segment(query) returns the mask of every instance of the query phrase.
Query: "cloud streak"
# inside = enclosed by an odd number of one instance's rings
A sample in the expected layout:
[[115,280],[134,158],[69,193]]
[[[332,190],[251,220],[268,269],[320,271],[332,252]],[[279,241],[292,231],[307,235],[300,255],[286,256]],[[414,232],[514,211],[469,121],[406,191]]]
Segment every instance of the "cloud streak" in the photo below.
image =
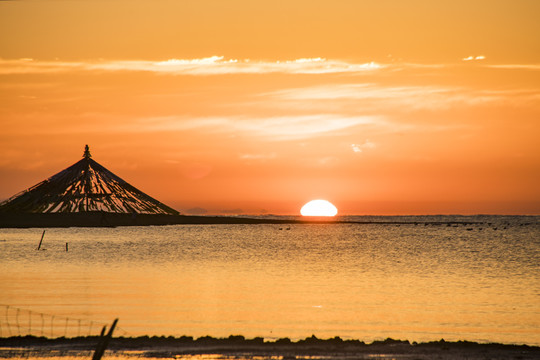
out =
[[380,110],[391,107],[397,107],[407,111],[412,110],[435,110],[446,109],[457,104],[473,106],[501,102],[511,102],[515,104],[537,99],[539,94],[536,90],[524,90],[520,89],[512,90],[491,91],[473,90],[459,87],[431,86],[385,86],[376,84],[366,83],[364,84],[331,84],[301,88],[285,89],[263,95],[275,98],[283,106],[290,106],[291,103],[302,104],[310,103],[311,108],[323,107],[339,102],[342,106],[347,103],[357,104],[361,103],[364,111]]
[[351,144],[351,147],[354,153],[360,153],[368,149],[373,149],[376,147],[375,143],[372,142],[368,140],[367,140],[360,144]]
[[144,118],[114,130],[121,131],[141,132],[184,131],[203,129],[208,133],[218,133],[241,134],[249,136],[262,138],[273,141],[282,141],[303,139],[322,136],[328,136],[352,128],[363,125],[383,124],[382,118],[371,116],[343,116],[336,114],[318,114],[314,115],[280,116],[256,118],[249,118],[237,116],[225,117],[188,118],[175,116],[155,118]]
[[[202,133],[206,136],[237,136],[258,139],[265,141],[289,141],[343,134],[351,129],[362,126],[385,126],[385,121],[382,117],[370,116],[345,116],[338,114],[297,115],[261,117],[248,117],[239,115],[223,116],[207,116],[209,117],[177,115],[154,117],[143,117],[137,118],[112,116],[107,114],[88,114],[88,118],[95,119],[91,122],[85,121],[85,117],[79,117],[80,121],[71,122],[61,128],[42,126],[35,129],[31,134],[35,135],[60,134],[64,135],[85,133],[86,134],[101,133],[105,132],[109,134],[139,134],[184,132],[189,133]],[[27,127],[21,127],[10,130],[10,135],[27,133]]]
[[322,58],[303,58],[287,61],[258,61],[230,59],[226,59],[221,55],[197,59],[171,59],[164,61],[129,60],[117,61],[70,62],[60,61],[42,61],[30,59],[6,60],[0,58],[0,74],[17,74],[56,73],[76,71],[102,71],[115,72],[119,71],[148,72],[163,74],[184,75],[212,75],[235,74],[256,74],[273,73],[308,74],[355,73],[378,70],[385,66],[374,62],[362,63],[353,63],[337,60],[330,60]]
[[486,58],[485,56],[481,55],[477,56],[469,56],[465,58],[462,59],[462,61],[472,61],[485,60]]
[[529,70],[536,71],[540,70],[540,64],[502,64],[498,65],[490,65],[487,67],[491,68],[500,69],[523,70]]
[[[28,58],[14,59],[0,59],[0,75],[21,74],[48,74],[78,72],[143,72],[167,75],[179,75],[202,76],[237,74],[269,74],[273,73],[292,74],[358,74],[387,69],[397,71],[407,69],[439,69],[453,67],[457,64],[416,64],[412,63],[388,64],[373,62],[360,63],[319,57],[313,58],[304,58],[282,61],[271,61],[226,59],[222,56],[212,56],[204,58],[184,59],[170,59],[162,61],[136,60],[106,60],[84,61],[45,61]],[[484,64],[483,67],[495,69],[540,70],[540,64]],[[486,60],[484,55],[466,57],[460,60],[465,62]]]

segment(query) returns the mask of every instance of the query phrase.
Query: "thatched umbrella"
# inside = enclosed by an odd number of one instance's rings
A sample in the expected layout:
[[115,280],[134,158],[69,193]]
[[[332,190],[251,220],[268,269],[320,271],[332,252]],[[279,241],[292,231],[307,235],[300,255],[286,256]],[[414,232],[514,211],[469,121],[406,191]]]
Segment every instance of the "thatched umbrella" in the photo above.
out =
[[178,215],[178,211],[173,209],[144,193],[114,174],[92,159],[87,144],[82,159],[71,166],[47,179],[0,203],[0,212],[21,213],[74,213],[99,211],[104,212],[126,214],[159,214]]

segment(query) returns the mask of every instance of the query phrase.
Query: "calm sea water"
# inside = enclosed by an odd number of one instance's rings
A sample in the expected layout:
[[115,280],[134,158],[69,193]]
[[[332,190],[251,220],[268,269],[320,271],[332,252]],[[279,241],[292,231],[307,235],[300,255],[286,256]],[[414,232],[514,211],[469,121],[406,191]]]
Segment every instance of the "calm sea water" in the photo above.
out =
[[[119,317],[119,335],[179,335],[227,337],[232,334],[271,339],[286,337],[297,339],[315,335],[320,338],[339,336],[367,341],[389,337],[417,341],[447,339],[540,345],[540,217],[369,217],[349,218],[364,221],[410,221],[410,224],[313,224],[284,226],[276,225],[189,225],[143,227],[46,229],[41,252],[36,250],[43,229],[0,229],[0,304],[9,305],[0,308],[0,336],[21,333],[50,336],[73,336],[99,331],[90,321],[105,323]],[[427,225],[426,221],[441,221],[445,224]],[[446,224],[453,221],[477,223],[473,224]]]

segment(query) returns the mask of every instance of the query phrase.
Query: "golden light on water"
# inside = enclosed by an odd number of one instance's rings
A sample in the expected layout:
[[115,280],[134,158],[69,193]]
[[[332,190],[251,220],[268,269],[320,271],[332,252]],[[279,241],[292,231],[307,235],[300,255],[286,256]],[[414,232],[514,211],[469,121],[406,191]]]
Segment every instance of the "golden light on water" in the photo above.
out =
[[330,217],[335,216],[338,212],[337,208],[333,204],[326,200],[317,199],[319,200],[313,200],[307,203],[301,208],[300,212],[302,216],[326,216]]

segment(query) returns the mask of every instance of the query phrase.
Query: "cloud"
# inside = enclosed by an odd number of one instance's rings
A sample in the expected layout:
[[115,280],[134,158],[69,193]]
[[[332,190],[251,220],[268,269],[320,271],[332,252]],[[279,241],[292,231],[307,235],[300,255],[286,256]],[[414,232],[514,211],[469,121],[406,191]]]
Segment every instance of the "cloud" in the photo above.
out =
[[266,94],[287,100],[328,100],[351,99],[357,100],[368,99],[382,99],[386,100],[393,99],[398,99],[414,97],[422,97],[436,95],[442,95],[446,96],[451,91],[455,90],[450,88],[431,86],[400,86],[394,87],[368,83],[361,84],[331,84],[302,88],[298,88],[282,90]]
[[108,60],[83,62],[71,61],[41,61],[27,58],[14,60],[0,59],[0,74],[8,74],[53,73],[77,71],[108,71],[112,72],[123,71],[150,72],[164,74],[187,75],[253,74],[276,73],[307,74],[356,73],[381,69],[383,65],[374,62],[362,63],[354,63],[338,60],[330,60],[322,58],[303,58],[285,61],[258,61],[230,59],[226,59],[222,56],[212,56],[207,58],[191,59],[171,59],[163,61],[129,60],[120,60],[116,61]]
[[[48,135],[46,134],[64,135],[84,133],[90,134],[106,132],[110,134],[120,133],[125,134],[172,132],[203,132],[208,135],[224,135],[253,137],[268,141],[285,141],[303,139],[325,136],[331,136],[355,127],[365,125],[379,125],[384,123],[384,119],[376,116],[345,116],[336,114],[299,115],[260,117],[249,117],[242,115],[218,116],[195,116],[177,115],[154,117],[143,117],[137,118],[113,116],[109,114],[99,114],[91,113],[86,116],[94,120],[99,117],[99,127],[95,121],[90,122],[86,121],[84,116],[61,127],[41,126],[36,128],[33,134]],[[275,154],[246,154],[240,155],[247,160],[256,160],[271,159]],[[27,132],[27,127],[21,127],[15,133],[12,129],[11,134]]]
[[358,153],[360,153],[367,149],[372,149],[376,147],[376,145],[372,142],[368,140],[367,140],[363,142],[365,143],[359,144],[351,144],[351,145],[353,152]]
[[469,56],[465,58],[462,59],[462,61],[471,61],[484,60],[487,58],[483,55],[479,55],[477,56]]
[[[239,133],[274,140],[291,140],[330,135],[356,126],[381,123],[382,119],[374,116],[343,116],[336,114],[319,114],[315,115],[298,115],[248,118],[244,116],[210,117],[195,117],[175,116],[140,118],[122,125],[115,125],[108,131],[131,132],[157,132],[184,131],[202,129],[207,133]],[[251,155],[246,154],[246,159]]]
[[531,70],[536,71],[540,70],[540,64],[503,64],[499,65],[488,65],[487,67],[491,68],[502,69],[524,70]]
[[[301,58],[293,60],[279,61],[262,61],[230,59],[226,59],[222,56],[211,56],[206,58],[184,59],[171,59],[160,61],[136,60],[106,60],[84,61],[43,61],[30,58],[12,59],[0,59],[0,75],[19,74],[48,74],[85,71],[90,72],[147,72],[159,74],[203,76],[233,74],[264,74],[273,73],[296,74],[356,74],[386,69],[397,71],[407,69],[438,69],[455,66],[447,64],[417,64],[413,63],[387,64],[372,62],[359,63],[333,59],[317,58]],[[536,70],[540,70],[540,64],[501,64],[497,65],[484,65],[490,68]],[[487,58],[483,55],[465,57],[461,61],[481,61]]]
[[238,131],[247,132],[256,136],[272,138],[279,140],[290,140],[329,135],[351,128],[361,125],[365,125],[377,123],[379,119],[373,116],[345,116],[334,114],[319,114],[315,115],[308,115],[286,116],[270,117],[245,121],[235,121],[230,125]]
[[277,156],[277,154],[273,152],[271,153],[251,154],[242,154],[238,157],[243,160],[262,160],[260,161],[275,159]]
[[358,107],[361,103],[361,108],[364,113],[384,113],[391,108],[398,108],[403,111],[422,110],[436,110],[447,109],[458,104],[472,106],[506,101],[516,103],[538,98],[538,92],[533,90],[512,89],[503,91],[471,90],[466,88],[450,86],[391,86],[368,83],[362,84],[331,84],[299,88],[286,89],[264,94],[264,97],[274,97],[278,106],[289,108],[296,106],[300,108],[322,109],[337,105],[339,108]]

